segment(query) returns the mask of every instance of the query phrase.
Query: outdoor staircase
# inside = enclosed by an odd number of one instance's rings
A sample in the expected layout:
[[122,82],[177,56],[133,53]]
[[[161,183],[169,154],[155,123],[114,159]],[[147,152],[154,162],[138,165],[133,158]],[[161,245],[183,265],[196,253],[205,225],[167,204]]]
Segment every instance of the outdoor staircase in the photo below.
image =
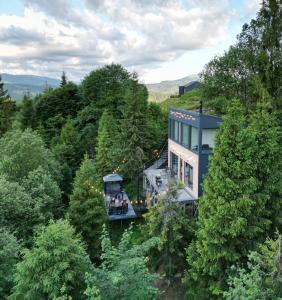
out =
[[148,169],[156,169],[167,168],[168,160],[168,143],[166,142],[160,152],[159,158],[150,166],[149,165]]

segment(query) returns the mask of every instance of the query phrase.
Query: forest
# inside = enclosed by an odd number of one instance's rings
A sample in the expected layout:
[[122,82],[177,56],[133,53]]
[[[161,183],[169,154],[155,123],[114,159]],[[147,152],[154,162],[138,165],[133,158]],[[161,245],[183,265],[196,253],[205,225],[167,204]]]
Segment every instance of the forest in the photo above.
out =
[[[256,17],[248,24],[244,24],[235,44],[207,64],[201,73],[201,87],[179,99],[169,99],[162,103],[149,102],[147,87],[140,82],[137,74],[129,72],[119,64],[106,65],[92,71],[78,84],[71,82],[63,71],[60,88],[48,88],[41,94],[31,98],[27,93],[20,102],[12,101],[0,79],[0,299],[19,300],[114,300],[177,299],[282,300],[282,46],[282,5],[280,0],[264,0]],[[159,157],[160,151],[167,140],[167,108],[171,106],[197,110],[201,102],[204,109],[223,118],[222,124],[216,136],[214,151],[209,163],[209,170],[203,185],[203,195],[197,202],[197,215],[193,217],[187,215],[181,206],[174,200],[181,186],[180,182],[172,181],[158,203],[135,221],[113,224],[108,221],[103,195],[102,176],[117,172],[123,176],[127,193],[132,201],[139,200],[139,183],[142,170]]]

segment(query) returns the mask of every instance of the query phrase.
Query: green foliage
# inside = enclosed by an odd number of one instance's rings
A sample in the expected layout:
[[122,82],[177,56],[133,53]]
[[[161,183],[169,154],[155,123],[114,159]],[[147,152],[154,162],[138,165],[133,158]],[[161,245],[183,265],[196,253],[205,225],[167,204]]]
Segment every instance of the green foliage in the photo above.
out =
[[185,248],[191,241],[193,237],[195,229],[194,228],[194,220],[190,219],[189,218],[181,206],[175,200],[179,191],[183,186],[178,182],[171,182],[166,193],[161,196],[157,205],[153,206],[145,216],[145,225],[141,228],[145,239],[156,236],[160,237],[160,242],[157,248],[152,250],[150,257],[157,268],[159,267],[164,268],[166,276],[172,278],[178,271],[183,272],[185,264]]
[[61,191],[56,181],[40,166],[38,169],[29,172],[28,177],[22,180],[22,185],[32,198],[35,206],[39,208],[42,215],[41,219],[46,223],[46,220],[51,219],[57,216],[60,216],[62,212]]
[[63,71],[62,73],[60,86],[62,87],[67,84],[67,78],[65,72]]
[[13,234],[12,234],[7,230],[1,226],[0,231],[0,298],[5,299],[10,293],[12,287],[13,281],[13,277],[15,269],[15,265],[19,259],[19,253],[20,247],[19,243]]
[[189,109],[193,110],[199,108],[200,102],[200,90],[198,89],[192,89],[194,90],[190,91],[179,97],[171,98],[169,98],[159,104],[162,110],[166,115],[167,113],[169,108],[171,107],[183,109]]
[[272,172],[277,176],[279,165],[275,165],[274,161],[279,162],[278,129],[272,117],[265,109],[261,110],[260,105],[247,127],[242,106],[237,100],[233,100],[229,106],[228,111],[216,140],[216,146],[209,167],[209,174],[204,183],[204,194],[199,203],[199,228],[196,235],[197,239],[188,249],[189,274],[187,278],[188,292],[189,296],[197,298],[203,292],[207,298],[216,295],[217,299],[226,285],[227,272],[230,266],[245,259],[250,251],[272,231],[273,210],[281,206],[281,201],[277,199],[274,205],[273,200],[277,191],[275,185],[279,182],[280,177],[272,177]]
[[83,153],[87,153],[93,158],[95,155],[95,148],[98,129],[98,123],[101,116],[102,115],[98,114],[95,106],[95,103],[91,103],[91,104],[85,107],[85,108],[78,112],[78,114],[74,122],[75,127],[77,128],[80,134],[81,138],[80,146],[83,151]]
[[22,126],[22,129],[30,128],[34,129],[36,124],[36,118],[35,111],[34,102],[29,96],[25,95],[22,102],[21,101],[20,110],[20,114],[19,118]]
[[69,214],[70,222],[74,225],[76,229],[82,236],[88,247],[88,251],[91,258],[96,260],[99,258],[101,250],[100,239],[103,224],[106,222],[106,212],[104,200],[96,185],[95,170],[93,162],[86,156],[83,161],[80,168],[77,172],[75,180],[73,193],[70,198]]
[[120,65],[116,64],[111,64],[98,69],[93,71],[87,76],[83,79],[81,86],[81,92],[83,97],[84,105],[86,106],[92,103],[95,103],[95,107],[97,111],[97,114],[101,116],[105,108],[109,110],[109,112],[113,113],[115,117],[120,117],[121,107],[124,103],[124,99],[126,90],[131,79],[131,75]]
[[62,296],[62,294],[79,300],[84,299],[83,292],[85,289],[84,276],[85,272],[89,272],[90,268],[90,262],[80,238],[75,235],[74,228],[66,221],[60,220],[55,223],[51,222],[47,227],[43,227],[41,231],[36,235],[32,249],[26,249],[22,251],[23,256],[23,260],[17,264],[17,268],[15,276],[15,284],[12,295],[8,298],[12,300],[18,299],[23,300],[46,299],[55,299]]
[[38,122],[41,121],[43,125],[47,124],[48,119],[53,118],[58,115],[60,115],[64,118],[71,117],[75,117],[78,111],[83,108],[82,105],[80,96],[78,88],[74,83],[68,82],[59,88],[55,89],[50,89],[41,95],[37,96],[35,100],[35,104],[37,120]]
[[32,234],[33,229],[36,224],[40,223],[42,215],[40,213],[40,208],[34,200],[31,197],[25,189],[17,183],[7,181],[2,175],[0,178],[0,216],[0,223],[1,227],[5,227],[9,228],[11,232],[15,232],[15,233],[18,238],[22,238],[26,241]]
[[155,153],[156,149],[160,149],[167,137],[167,129],[168,125],[167,120],[167,114],[162,111],[160,105],[155,103],[149,103],[148,108],[146,113],[148,130],[148,137],[149,141],[147,146],[148,150],[147,151],[150,157],[151,157],[156,154]]
[[111,241],[105,228],[104,229],[102,240],[102,246],[103,252],[101,256],[102,262],[100,268],[94,267],[91,275],[87,276],[88,289],[87,290],[87,295],[92,294],[88,292],[93,290],[93,294],[87,299],[96,299],[99,290],[100,291],[101,299],[113,300],[117,299],[124,300],[132,300],[130,299],[143,300],[156,299],[159,293],[158,289],[154,287],[154,283],[158,276],[154,274],[150,274],[146,265],[147,261],[145,254],[160,241],[158,238],[152,238],[148,240],[140,245],[132,245],[131,240],[131,229],[125,231],[118,246],[113,248]]
[[119,164],[118,165],[118,169],[125,178],[129,180],[136,176],[136,173],[141,171],[143,169],[143,165],[146,159],[146,149],[148,149],[148,127],[146,115],[148,105],[147,101],[148,95],[147,88],[143,85],[139,84],[137,80],[133,80],[130,85],[125,100],[125,104],[123,108],[119,134],[115,145]]
[[53,143],[55,144],[52,149],[59,161],[63,164],[67,164],[70,168],[73,175],[79,166],[81,160],[82,154],[80,148],[80,138],[79,134],[73,125],[72,120],[68,118],[66,122],[61,131],[59,138],[55,139]]
[[233,267],[233,273],[235,273],[228,278],[229,290],[224,293],[224,298],[228,300],[237,299],[247,299],[267,300],[282,299],[282,291],[281,284],[282,280],[281,239],[281,235],[276,241],[267,239],[265,243],[260,246],[257,252],[252,252],[249,256],[247,268]]
[[29,172],[38,169],[39,165],[46,173],[49,173],[57,182],[60,178],[60,167],[50,150],[45,147],[44,143],[37,133],[29,129],[24,131],[16,130],[7,133],[4,137],[0,139],[0,174],[5,174],[8,180],[20,182],[28,176]]
[[115,150],[117,146],[115,142],[117,137],[118,131],[117,123],[113,116],[106,110],[105,110],[100,120],[96,148],[96,155],[95,162],[96,176],[99,183],[101,183],[103,176],[113,172],[115,170],[116,160],[116,155]]
[[240,99],[242,103],[249,109],[253,108],[258,100],[258,98],[254,97],[255,89],[252,84],[253,79],[259,80],[263,86],[268,92],[272,99],[272,107],[277,110],[281,118],[282,108],[281,104],[282,90],[281,92],[282,80],[281,54],[282,52],[281,36],[282,26],[282,8],[279,0],[267,0],[262,2],[262,5],[257,17],[248,24],[243,25],[242,31],[238,36],[236,44],[226,51],[223,56],[216,57],[207,64],[201,75],[203,82],[202,90],[204,99],[208,99],[207,104],[219,113],[225,113],[225,107],[217,106],[217,99],[224,99],[224,101],[229,101],[235,97]]
[[60,212],[57,208],[60,208],[60,191],[55,181],[47,174],[45,174],[43,170],[39,168],[39,169],[29,173],[28,177],[24,179],[22,185],[15,182],[8,182],[2,175],[0,178],[0,225],[9,228],[19,239],[23,239],[24,243],[29,243],[32,234],[35,228],[39,225],[47,223],[49,219]]
[[7,90],[4,89],[4,84],[2,80],[0,75],[0,137],[7,131],[10,129],[14,115],[16,111],[16,106],[15,102],[11,100],[9,95],[8,94]]

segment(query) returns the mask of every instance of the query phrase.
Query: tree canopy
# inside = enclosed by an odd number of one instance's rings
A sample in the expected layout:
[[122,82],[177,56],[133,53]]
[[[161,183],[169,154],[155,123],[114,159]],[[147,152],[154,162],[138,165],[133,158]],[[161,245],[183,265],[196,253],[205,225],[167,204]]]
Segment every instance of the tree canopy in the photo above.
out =
[[84,245],[79,237],[75,233],[75,229],[66,221],[60,220],[56,222],[52,222],[36,234],[34,241],[34,246],[30,249],[24,249],[22,252],[23,256],[23,260],[18,263],[15,276],[15,285],[12,293],[9,299],[13,300],[17,299],[21,300],[48,299],[54,299],[64,294],[78,300],[84,299],[83,294],[85,287],[84,279],[85,273],[90,271],[90,263],[89,258],[86,253]]

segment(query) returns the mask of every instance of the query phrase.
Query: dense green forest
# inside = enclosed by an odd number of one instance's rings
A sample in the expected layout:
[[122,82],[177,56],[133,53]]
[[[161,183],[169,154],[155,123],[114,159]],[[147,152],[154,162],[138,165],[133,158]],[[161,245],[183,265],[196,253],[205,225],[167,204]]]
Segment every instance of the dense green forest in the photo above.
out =
[[[280,0],[268,0],[263,2],[256,19],[244,25],[236,43],[221,56],[216,57],[206,65],[201,74],[202,87],[176,99],[172,97],[161,104],[148,102],[148,90],[139,82],[137,74],[129,72],[119,64],[106,65],[89,73],[79,85],[70,82],[63,71],[60,87],[47,90],[33,98],[26,95],[19,104],[11,99],[0,80],[0,299],[37,300],[161,299],[233,299],[268,300],[282,299],[282,129],[282,8]],[[148,163],[154,161],[167,139],[167,110],[169,106],[198,110],[201,101],[205,108],[223,117],[223,123],[217,134],[208,174],[204,182],[204,192],[197,205],[197,217],[188,216],[175,199],[181,184],[172,181],[156,205],[135,222],[114,225],[108,222],[102,191],[102,176],[116,171],[123,175],[130,199],[137,200],[137,189],[139,174]]]

